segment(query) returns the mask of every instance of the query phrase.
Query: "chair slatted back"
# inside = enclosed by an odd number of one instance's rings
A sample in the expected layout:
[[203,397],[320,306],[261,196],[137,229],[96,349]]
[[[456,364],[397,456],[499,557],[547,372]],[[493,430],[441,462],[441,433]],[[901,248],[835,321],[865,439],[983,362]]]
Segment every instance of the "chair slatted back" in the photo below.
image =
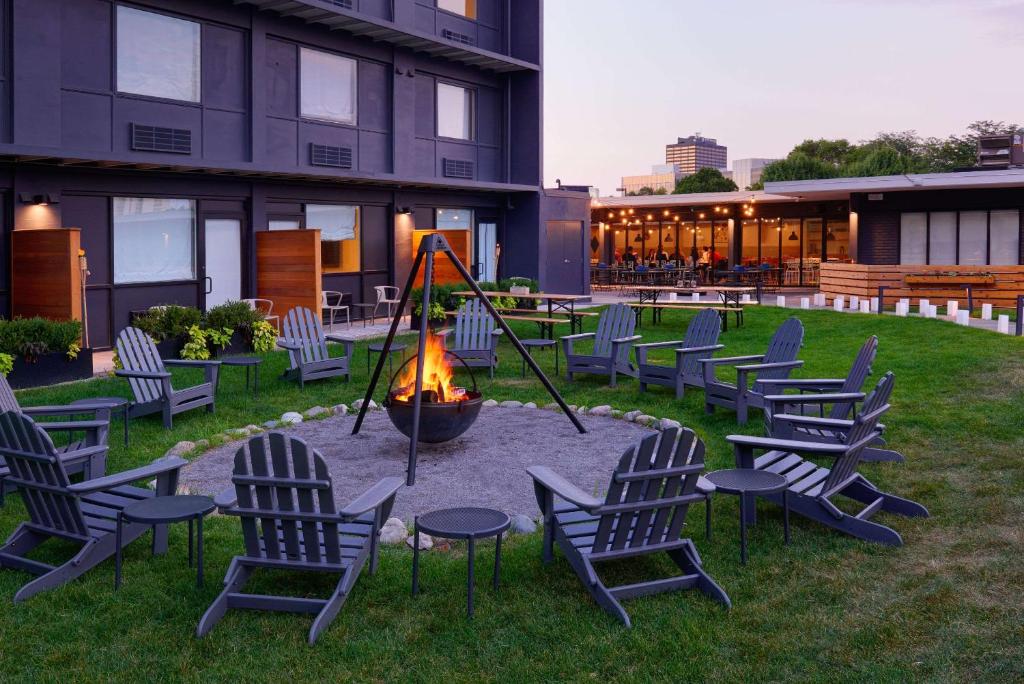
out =
[[495,321],[479,299],[473,298],[466,301],[458,310],[455,326],[453,344],[453,349],[460,350],[490,350],[492,342],[492,334],[495,327]]
[[[127,370],[150,372],[166,372],[163,362],[152,339],[145,332],[133,327],[126,327],[119,333],[116,344],[117,353],[123,367]],[[162,382],[158,379],[128,378],[136,403],[145,403],[159,399],[163,396]]]
[[288,350],[292,368],[296,368],[302,363],[308,363],[326,360],[329,356],[325,337],[320,318],[309,308],[299,306],[289,310],[285,317],[283,325],[283,336],[287,342],[301,346],[299,350]]
[[[861,391],[871,372],[877,354],[878,342],[877,336],[872,335],[867,340],[858,353],[842,387],[839,391],[843,393],[855,393]],[[829,417],[835,419],[848,419],[853,407],[852,403],[839,403],[833,405]]]
[[[633,336],[635,328],[636,317],[632,308],[624,304],[613,304],[601,312],[594,341],[594,356],[601,357],[608,357],[611,353],[612,347],[611,340]],[[617,361],[628,361],[629,353],[629,346],[623,346],[619,351],[620,357]]]
[[12,389],[4,375],[0,375],[0,412],[5,412],[9,411],[20,412],[21,408]]
[[[802,346],[804,331],[802,322],[798,318],[792,317],[782,323],[773,335],[764,356],[763,363],[781,363],[795,361]],[[784,369],[772,369],[759,372],[757,378],[756,388],[760,389],[761,381],[765,380],[786,378],[792,370],[784,367]]]
[[6,411],[0,415],[0,456],[11,471],[7,481],[18,487],[31,521],[35,525],[58,536],[89,538],[89,532],[77,496],[67,491],[70,482],[66,471],[47,433],[30,418],[16,411]]
[[597,553],[642,547],[679,540],[689,504],[701,498],[696,492],[698,476],[703,469],[705,448],[703,442],[689,429],[671,428],[647,437],[624,453],[612,477],[604,505],[599,510],[600,518],[592,550]]
[[[703,309],[691,320],[686,333],[683,346],[689,348],[711,346],[717,344],[721,330],[721,317],[713,309]],[[713,352],[709,351],[705,353],[686,355],[683,360],[683,373],[687,376],[700,376],[703,371],[700,359],[712,358]]]
[[232,478],[238,502],[227,513],[240,517],[246,555],[253,558],[310,563],[340,564],[342,557],[338,518],[333,497],[332,480],[322,456],[302,440],[273,432],[253,438],[236,452]]
[[840,485],[856,473],[863,452],[873,439],[879,420],[890,408],[889,401],[894,385],[894,374],[890,371],[885,374],[865,399],[862,405],[862,410],[854,420],[854,424],[846,436],[847,452],[837,459],[824,483],[822,491],[825,492]]

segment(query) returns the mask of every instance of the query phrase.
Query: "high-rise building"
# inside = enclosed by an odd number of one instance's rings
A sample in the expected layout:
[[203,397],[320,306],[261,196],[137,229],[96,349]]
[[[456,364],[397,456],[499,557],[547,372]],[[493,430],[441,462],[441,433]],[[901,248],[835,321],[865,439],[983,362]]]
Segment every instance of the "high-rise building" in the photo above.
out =
[[716,139],[706,138],[698,135],[694,135],[686,138],[678,138],[677,143],[666,145],[666,163],[675,164],[683,175],[690,175],[703,168],[713,168],[721,170],[728,168],[727,147],[718,144]]
[[764,167],[778,159],[760,158],[747,158],[734,160],[732,166],[732,178],[741,191],[760,181]]

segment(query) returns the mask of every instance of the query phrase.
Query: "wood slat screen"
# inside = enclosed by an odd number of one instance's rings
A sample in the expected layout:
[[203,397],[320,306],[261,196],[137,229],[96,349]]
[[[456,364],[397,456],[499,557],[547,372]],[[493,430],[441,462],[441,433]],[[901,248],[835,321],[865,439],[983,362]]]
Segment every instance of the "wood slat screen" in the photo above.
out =
[[80,232],[79,228],[58,228],[54,229],[28,229],[12,231],[11,311],[12,317],[42,317],[55,320],[82,320],[81,275],[79,264]]
[[304,306],[321,315],[321,297],[322,287],[320,230],[310,230],[256,231],[256,296],[273,301],[273,313],[282,317],[291,309],[297,306]]

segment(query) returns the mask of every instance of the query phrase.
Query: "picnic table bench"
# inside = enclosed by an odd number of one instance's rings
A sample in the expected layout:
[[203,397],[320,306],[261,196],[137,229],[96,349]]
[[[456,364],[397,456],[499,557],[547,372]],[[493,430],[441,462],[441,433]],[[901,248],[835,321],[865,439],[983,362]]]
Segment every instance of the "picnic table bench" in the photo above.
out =
[[[531,322],[537,324],[539,328],[541,337],[548,339],[554,339],[554,325],[561,325],[570,324],[570,319],[566,318],[560,318],[520,315],[505,315],[499,311],[502,318],[506,321],[522,321]],[[445,315],[454,317],[458,312],[450,311],[446,311]]]
[[636,314],[638,327],[642,324],[642,314],[645,309],[650,309],[652,313],[652,322],[657,325],[661,320],[661,315],[664,310],[711,310],[716,312],[721,316],[723,332],[728,330],[728,314],[731,312],[735,314],[737,328],[743,325],[744,306],[724,306],[720,304],[703,304],[695,302],[687,304],[675,303],[627,302]]

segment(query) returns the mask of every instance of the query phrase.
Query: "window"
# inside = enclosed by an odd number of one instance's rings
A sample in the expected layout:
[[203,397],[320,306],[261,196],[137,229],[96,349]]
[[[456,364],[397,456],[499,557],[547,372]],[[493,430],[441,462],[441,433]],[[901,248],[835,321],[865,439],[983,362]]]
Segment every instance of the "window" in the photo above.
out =
[[182,199],[145,198],[113,198],[114,282],[120,284],[188,280],[195,280],[195,201]]
[[444,83],[437,83],[437,136],[465,140],[472,140],[474,130],[473,93],[470,89]]
[[200,102],[201,43],[199,23],[123,6],[117,6],[117,89],[121,92],[192,102]]
[[901,264],[961,265],[1020,265],[1020,240],[1021,226],[1020,211],[1014,210],[914,213],[901,214]]
[[439,9],[463,16],[470,19],[476,19],[477,15],[476,6],[478,0],[437,0],[437,7]]
[[361,253],[359,215],[359,208],[355,206],[331,205],[305,205],[307,229],[319,229],[321,233],[321,264],[323,273],[346,273],[359,271],[361,267]]
[[473,225],[473,218],[474,214],[473,210],[467,209],[438,209],[436,213],[436,230],[471,230]]
[[301,47],[300,52],[300,67],[301,117],[353,125],[357,124],[357,64],[355,60],[328,53]]
[[271,231],[277,231],[296,230],[300,229],[300,221],[296,219],[272,219],[268,221],[268,229]]

